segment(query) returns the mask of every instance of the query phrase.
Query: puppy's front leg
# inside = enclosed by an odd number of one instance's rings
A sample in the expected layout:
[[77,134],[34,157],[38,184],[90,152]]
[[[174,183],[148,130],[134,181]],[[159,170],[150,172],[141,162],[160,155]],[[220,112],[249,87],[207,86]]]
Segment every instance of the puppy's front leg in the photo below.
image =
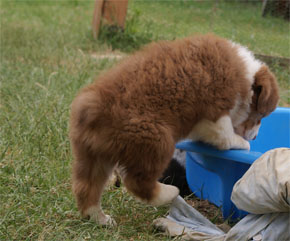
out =
[[217,139],[215,140],[217,148],[222,149],[220,150],[237,149],[243,149],[250,150],[250,146],[249,142],[239,135],[237,135],[234,131],[230,117],[226,115],[226,116],[221,117],[215,124],[217,126],[213,129],[215,129],[217,133]]
[[231,118],[227,115],[223,116],[215,122],[207,120],[203,120],[198,123],[194,128],[189,137],[195,140],[199,140],[212,145],[216,147],[221,150],[236,149],[244,149],[249,150],[250,148],[249,142],[240,136],[235,133],[233,128]]

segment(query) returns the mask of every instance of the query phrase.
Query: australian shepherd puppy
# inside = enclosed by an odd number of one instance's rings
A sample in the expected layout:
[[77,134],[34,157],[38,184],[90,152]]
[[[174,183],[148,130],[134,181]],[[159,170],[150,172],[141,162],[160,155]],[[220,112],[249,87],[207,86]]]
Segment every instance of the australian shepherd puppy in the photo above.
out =
[[100,202],[104,187],[113,170],[117,168],[128,191],[144,203],[156,206],[170,203],[179,193],[178,188],[157,182],[168,165],[175,149],[175,144],[181,139],[190,138],[208,143],[219,149],[250,149],[248,140],[254,139],[257,135],[261,119],[271,113],[276,107],[278,100],[278,89],[276,79],[266,65],[255,59],[250,51],[236,43],[211,35],[205,35],[173,41],[154,43],[129,57],[107,72],[98,77],[97,81],[83,89],[72,103],[70,126],[70,138],[74,157],[73,170],[73,189],[81,214],[94,220],[102,225],[114,225],[115,221],[110,216],[103,213]]

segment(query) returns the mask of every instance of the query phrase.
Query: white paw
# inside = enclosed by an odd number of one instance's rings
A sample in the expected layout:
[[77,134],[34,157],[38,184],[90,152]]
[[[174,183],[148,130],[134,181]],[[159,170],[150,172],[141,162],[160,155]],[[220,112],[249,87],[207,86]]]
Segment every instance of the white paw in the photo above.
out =
[[111,216],[104,214],[104,213],[100,207],[91,207],[86,211],[84,216],[89,216],[89,219],[103,226],[116,226],[116,222],[115,221]]
[[98,218],[98,223],[103,226],[109,226],[113,227],[117,225],[115,220],[109,215],[105,215]]
[[238,149],[250,150],[250,146],[249,142],[244,139],[240,136],[239,135],[235,135],[233,138],[223,139],[225,140],[220,140],[218,144],[216,145],[219,150],[223,150]]
[[244,145],[243,143],[242,149],[249,150],[250,150],[250,143],[248,141],[244,140]]
[[158,183],[159,187],[159,191],[157,194],[153,199],[148,202],[148,204],[155,206],[159,206],[171,203],[179,194],[179,189],[176,187],[171,185],[161,184],[163,183]]
[[165,232],[166,231],[168,219],[164,218],[160,218],[153,220],[153,225],[157,230]]
[[236,138],[235,142],[231,148],[234,149],[239,149],[250,150],[250,143],[243,138],[239,136],[236,136]]
[[223,141],[218,141],[220,142],[215,145],[219,150],[227,150],[231,149],[231,142],[228,140],[221,140]]
[[168,235],[173,237],[176,236],[181,236],[191,231],[191,230],[167,218],[159,218],[153,221],[153,225],[157,230],[165,232]]

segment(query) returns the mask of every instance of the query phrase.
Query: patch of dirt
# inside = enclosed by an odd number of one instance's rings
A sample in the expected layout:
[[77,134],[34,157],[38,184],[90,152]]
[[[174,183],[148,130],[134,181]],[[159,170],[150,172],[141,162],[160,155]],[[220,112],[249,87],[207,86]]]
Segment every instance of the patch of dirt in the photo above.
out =
[[212,222],[216,224],[220,224],[224,223],[223,217],[222,216],[221,209],[216,206],[213,204],[209,203],[209,201],[207,200],[200,200],[199,198],[195,197],[192,199],[186,200],[187,203],[191,206],[197,210],[208,219]]
[[202,200],[196,197],[192,197],[189,199],[185,201],[191,206],[197,210],[204,216],[217,226],[219,228],[225,232],[228,232],[231,228],[232,227],[228,224],[227,220],[225,221],[222,216],[221,208],[218,207],[213,204],[209,203],[209,201],[207,200]]

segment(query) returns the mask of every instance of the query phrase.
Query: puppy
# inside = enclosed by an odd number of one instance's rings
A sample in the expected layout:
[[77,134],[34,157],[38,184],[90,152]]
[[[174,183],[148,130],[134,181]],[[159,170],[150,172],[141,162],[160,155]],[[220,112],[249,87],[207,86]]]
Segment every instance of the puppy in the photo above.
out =
[[252,53],[240,45],[213,35],[204,35],[168,42],[153,43],[144,49],[129,57],[121,63],[99,77],[96,82],[83,89],[72,103],[70,125],[70,139],[74,157],[73,168],[73,189],[80,212],[85,217],[89,217],[102,225],[114,225],[115,221],[108,215],[104,214],[101,208],[101,195],[107,180],[115,168],[117,168],[128,191],[144,203],[157,206],[169,203],[179,194],[178,188],[170,185],[162,184],[157,181],[168,165],[174,152],[176,142],[185,138],[203,141],[223,150],[232,148],[237,149],[250,149],[248,141],[257,135],[261,119],[271,113],[276,107],[278,100],[278,92],[277,81],[266,65],[255,59]]

